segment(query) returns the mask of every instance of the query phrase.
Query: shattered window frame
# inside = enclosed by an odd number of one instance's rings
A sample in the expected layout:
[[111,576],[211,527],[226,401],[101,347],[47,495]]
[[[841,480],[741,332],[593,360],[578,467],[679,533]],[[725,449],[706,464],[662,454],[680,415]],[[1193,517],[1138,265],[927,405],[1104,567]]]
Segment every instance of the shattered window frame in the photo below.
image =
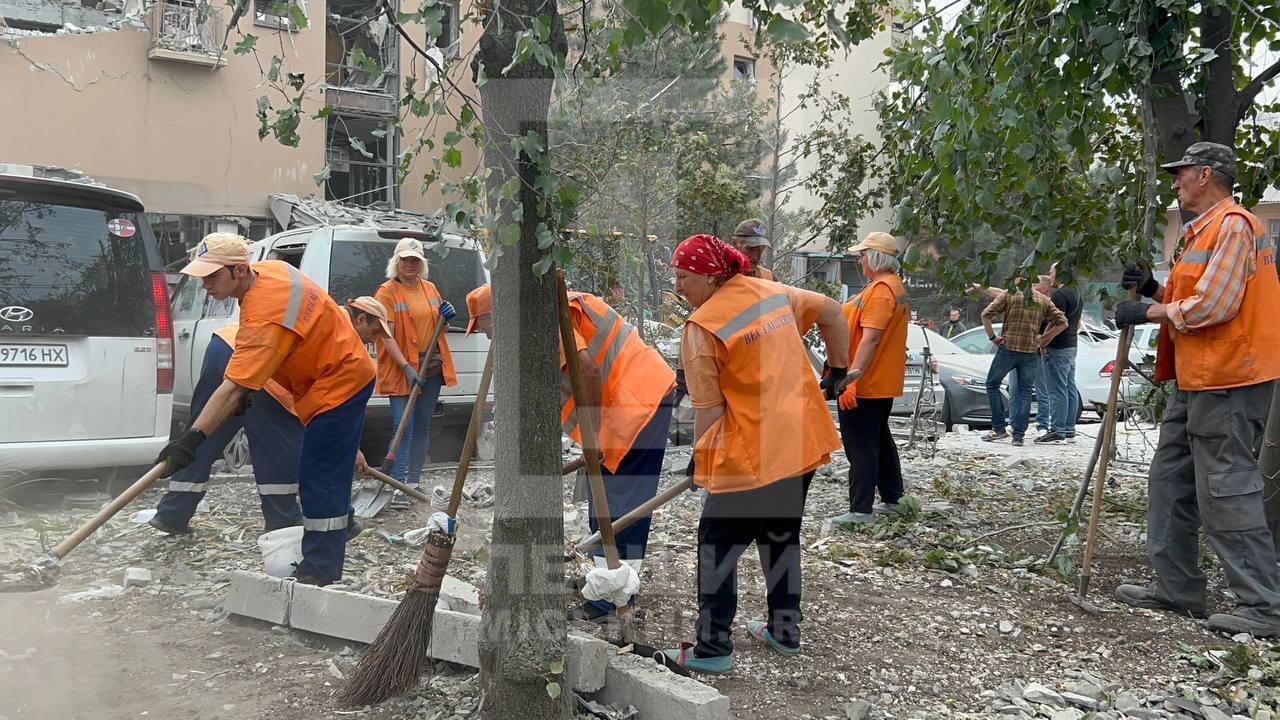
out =
[[254,25],[280,30],[286,30],[290,32],[298,32],[299,28],[288,14],[279,15],[271,11],[278,5],[290,6],[295,5],[299,7],[310,24],[310,17],[305,0],[254,0]]
[[445,7],[445,15],[442,22],[442,32],[440,36],[432,38],[428,33],[427,39],[429,44],[441,50],[446,50],[460,38],[459,28],[460,22],[459,0],[442,0],[437,4]]

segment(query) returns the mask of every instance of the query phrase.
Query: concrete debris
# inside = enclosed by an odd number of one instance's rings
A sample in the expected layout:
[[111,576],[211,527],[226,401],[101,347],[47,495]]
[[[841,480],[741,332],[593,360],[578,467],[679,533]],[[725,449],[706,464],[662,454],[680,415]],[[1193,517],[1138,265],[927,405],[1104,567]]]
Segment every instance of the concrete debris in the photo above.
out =
[[870,715],[872,704],[864,700],[855,700],[844,705],[843,710],[845,714],[846,720],[866,720]]
[[125,588],[134,587],[146,587],[150,585],[152,581],[152,574],[149,569],[133,567],[130,567],[125,570],[122,583]]
[[82,603],[94,600],[113,599],[121,596],[126,589],[120,585],[110,584],[100,586],[87,590],[64,595],[60,598],[60,602],[67,603]]

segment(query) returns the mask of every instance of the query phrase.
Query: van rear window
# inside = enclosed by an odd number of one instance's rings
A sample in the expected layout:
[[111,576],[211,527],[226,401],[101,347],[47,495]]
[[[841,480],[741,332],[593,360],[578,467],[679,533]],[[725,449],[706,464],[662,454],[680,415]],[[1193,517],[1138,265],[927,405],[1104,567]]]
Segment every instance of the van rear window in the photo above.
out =
[[85,207],[19,196],[0,197],[0,315],[0,335],[29,335],[52,334],[138,337],[155,335],[155,311],[151,295],[150,263],[146,245],[152,237],[143,213],[98,206]]
[[[333,243],[331,254],[329,286],[330,295],[339,303],[363,295],[373,295],[379,286],[386,281],[385,273],[387,262],[395,248],[395,240],[371,241],[339,241]],[[480,254],[475,250],[450,248],[445,255],[428,248],[428,278],[436,287],[444,298],[453,305],[458,314],[450,321],[450,328],[465,329],[469,318],[465,300],[466,294],[486,281]]]

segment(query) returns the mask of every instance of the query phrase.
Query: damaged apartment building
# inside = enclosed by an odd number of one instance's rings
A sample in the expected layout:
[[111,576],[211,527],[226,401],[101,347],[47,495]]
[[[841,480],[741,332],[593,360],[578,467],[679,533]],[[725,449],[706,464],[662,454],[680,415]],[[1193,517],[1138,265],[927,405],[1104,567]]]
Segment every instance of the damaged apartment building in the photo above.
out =
[[[271,208],[273,196],[298,196],[374,208],[430,212],[440,200],[396,184],[396,164],[406,139],[394,128],[406,77],[425,78],[425,65],[384,16],[379,0],[253,0],[235,30],[227,31],[232,9],[221,0],[0,0],[0,80],[18,113],[0,113],[0,163],[65,167],[142,198],[168,263],[178,262],[203,234],[217,230],[235,231],[257,240],[283,228]],[[279,105],[285,99],[266,85],[259,63],[269,65],[273,54],[284,58],[286,72],[302,74],[310,85],[297,148],[258,138],[257,104],[260,95]],[[418,44],[438,53],[459,42],[457,6],[440,1],[449,9],[441,36],[429,37],[421,26],[405,25]],[[244,33],[256,36],[259,56],[234,54],[231,49]],[[402,117],[404,136],[411,138],[424,130],[416,117]],[[475,148],[462,148],[467,162],[475,159]],[[316,175],[328,167],[327,178],[317,186]]]

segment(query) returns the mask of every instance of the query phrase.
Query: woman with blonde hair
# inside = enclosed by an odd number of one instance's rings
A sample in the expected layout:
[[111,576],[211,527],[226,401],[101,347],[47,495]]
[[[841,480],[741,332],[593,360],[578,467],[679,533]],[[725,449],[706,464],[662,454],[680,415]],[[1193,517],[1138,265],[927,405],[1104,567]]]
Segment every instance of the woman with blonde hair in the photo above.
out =
[[[406,237],[398,242],[387,266],[387,281],[376,290],[375,297],[386,309],[392,325],[392,337],[376,339],[377,363],[377,393],[389,396],[393,436],[397,432],[414,384],[421,388],[410,417],[402,419],[407,424],[399,447],[394,449],[394,463],[391,474],[396,479],[416,488],[428,454],[432,417],[442,386],[455,386],[457,379],[447,341],[443,332],[436,347],[427,347],[438,322],[447,322],[456,314],[451,304],[444,300],[434,284],[428,280],[428,265],[421,240]],[[397,490],[391,502],[393,507],[409,507],[408,498]]]

